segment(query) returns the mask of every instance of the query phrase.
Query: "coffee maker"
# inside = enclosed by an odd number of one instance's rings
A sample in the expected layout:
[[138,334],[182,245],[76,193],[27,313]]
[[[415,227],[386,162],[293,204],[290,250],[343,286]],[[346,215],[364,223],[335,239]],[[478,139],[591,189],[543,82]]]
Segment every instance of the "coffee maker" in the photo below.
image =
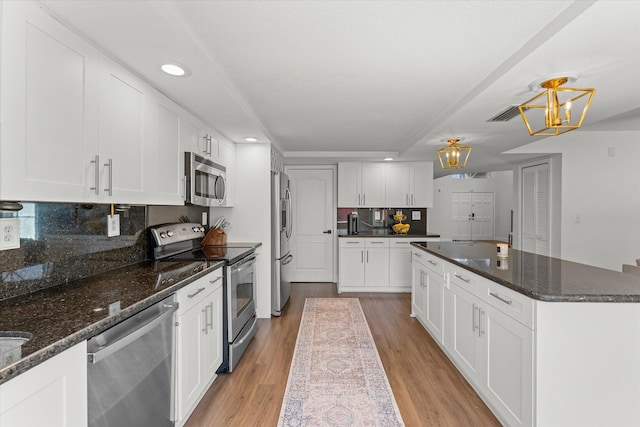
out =
[[353,212],[347,215],[347,230],[349,235],[351,235],[358,234],[359,230],[358,231],[359,225],[358,216],[357,212]]

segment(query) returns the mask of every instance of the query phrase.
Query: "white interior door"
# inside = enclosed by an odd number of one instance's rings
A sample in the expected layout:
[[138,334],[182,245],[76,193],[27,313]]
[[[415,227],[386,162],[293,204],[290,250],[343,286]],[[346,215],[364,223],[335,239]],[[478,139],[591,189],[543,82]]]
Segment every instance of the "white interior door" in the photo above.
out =
[[293,206],[293,232],[291,238],[291,250],[293,257],[291,272],[291,282],[334,282],[334,230],[335,226],[334,187],[335,171],[332,167],[326,169],[290,169],[286,171],[290,178]]
[[454,192],[452,195],[452,215],[451,220],[453,224],[452,240],[494,240],[494,223],[495,219],[494,206],[494,193],[490,192]]
[[550,241],[549,237],[551,211],[550,194],[550,172],[548,163],[522,168],[522,175],[521,180],[522,184],[521,227],[521,250],[543,255],[549,255],[550,251]]

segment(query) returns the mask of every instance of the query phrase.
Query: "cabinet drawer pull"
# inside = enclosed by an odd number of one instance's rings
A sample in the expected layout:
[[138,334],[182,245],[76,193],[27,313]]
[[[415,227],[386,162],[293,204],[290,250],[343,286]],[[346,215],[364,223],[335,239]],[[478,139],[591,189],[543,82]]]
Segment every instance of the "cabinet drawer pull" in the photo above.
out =
[[188,295],[188,298],[192,298],[199,294],[201,292],[205,290],[206,289],[204,286],[203,288],[199,288],[195,293]]
[[514,302],[511,300],[506,299],[495,293],[489,292],[490,295],[499,300],[507,304],[511,305]]
[[355,241],[348,241],[345,243],[350,244],[358,244],[361,242]]
[[433,261],[434,260],[429,259],[426,261],[430,263],[430,264],[436,266],[434,265],[438,265],[438,263]]
[[455,272],[454,276],[459,279],[467,283],[471,282],[470,281],[470,279],[468,279],[456,273]]
[[372,241],[369,243],[374,244],[384,244],[384,242],[380,241]]
[[217,282],[222,279],[222,276],[220,276],[215,279],[208,282],[212,284]]
[[414,252],[413,255],[415,255],[417,257],[421,257],[423,256],[419,253]]

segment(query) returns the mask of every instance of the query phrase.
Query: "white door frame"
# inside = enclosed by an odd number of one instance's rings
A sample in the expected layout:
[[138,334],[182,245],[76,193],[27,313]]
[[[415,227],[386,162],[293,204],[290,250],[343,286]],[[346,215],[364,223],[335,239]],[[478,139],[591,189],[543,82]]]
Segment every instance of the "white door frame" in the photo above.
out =
[[[333,171],[334,183],[333,181],[334,195],[331,210],[333,213],[333,221],[331,227],[331,236],[333,255],[333,263],[332,282],[337,283],[338,250],[337,243],[337,198],[338,194],[337,183],[337,165],[285,165],[284,172],[288,175],[290,170],[314,170],[329,169]],[[294,211],[293,215],[295,216],[296,212]]]

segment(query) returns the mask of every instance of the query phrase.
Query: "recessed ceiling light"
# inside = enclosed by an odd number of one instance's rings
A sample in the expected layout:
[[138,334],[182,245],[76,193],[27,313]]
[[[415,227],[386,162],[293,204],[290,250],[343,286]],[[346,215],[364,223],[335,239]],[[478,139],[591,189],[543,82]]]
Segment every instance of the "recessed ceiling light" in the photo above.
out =
[[259,139],[255,137],[246,137],[243,139],[247,142],[257,142]]
[[174,62],[167,62],[161,66],[162,71],[163,71],[167,74],[174,76],[181,77],[186,77],[192,74],[184,65]]
[[384,157],[384,161],[390,161],[394,160],[393,158],[389,157],[385,158]]

